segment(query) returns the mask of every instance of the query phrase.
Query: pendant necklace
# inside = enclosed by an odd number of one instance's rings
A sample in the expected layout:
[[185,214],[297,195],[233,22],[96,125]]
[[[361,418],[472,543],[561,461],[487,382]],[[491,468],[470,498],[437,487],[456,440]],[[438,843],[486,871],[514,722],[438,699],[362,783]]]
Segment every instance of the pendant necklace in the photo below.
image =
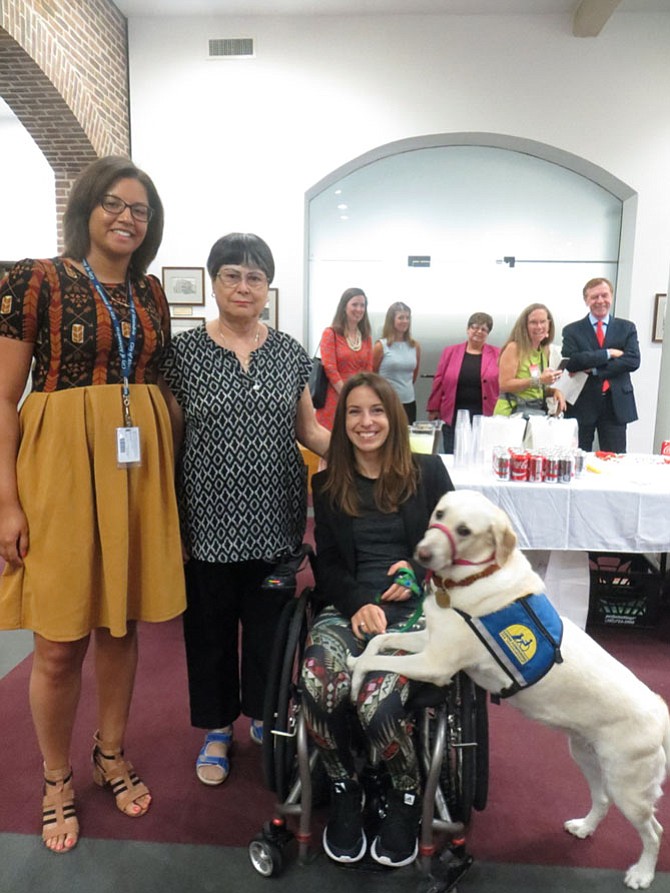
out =
[[[242,355],[233,348],[228,346],[221,324],[220,319],[218,322],[218,332],[224,347],[234,353],[238,360],[244,372],[248,374],[250,365],[251,355],[258,346],[260,338],[260,325],[257,325],[256,333],[253,340],[253,344],[246,355]],[[260,390],[260,384],[254,381],[253,388],[256,392]]]

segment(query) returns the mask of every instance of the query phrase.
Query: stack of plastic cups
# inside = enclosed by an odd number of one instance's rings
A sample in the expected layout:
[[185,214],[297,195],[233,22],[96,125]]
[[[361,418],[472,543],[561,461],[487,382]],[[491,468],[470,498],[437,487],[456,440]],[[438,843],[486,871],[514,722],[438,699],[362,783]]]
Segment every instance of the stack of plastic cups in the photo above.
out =
[[472,436],[471,459],[473,465],[480,468],[484,463],[484,450],[482,440],[482,425],[483,415],[477,414],[472,417]]
[[462,409],[457,411],[454,433],[454,465],[457,467],[465,467],[470,464],[472,443],[472,434],[469,411]]

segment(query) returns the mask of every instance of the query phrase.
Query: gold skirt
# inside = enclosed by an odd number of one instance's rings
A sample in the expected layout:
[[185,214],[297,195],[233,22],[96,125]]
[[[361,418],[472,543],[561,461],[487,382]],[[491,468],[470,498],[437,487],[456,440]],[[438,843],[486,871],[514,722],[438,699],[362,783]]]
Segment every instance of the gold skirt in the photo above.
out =
[[169,417],[163,397],[156,385],[130,385],[132,422],[140,428],[142,458],[140,467],[120,468],[116,460],[116,428],[124,425],[120,385],[101,385],[28,395],[20,414],[21,438],[17,464],[19,498],[29,524],[29,548],[22,568],[11,571],[7,564],[0,580],[0,629],[30,629],[53,641],[73,641],[84,637],[94,628],[105,627],[117,638],[126,634],[128,620],[161,621],[176,617],[186,606],[173,466],[173,447]]

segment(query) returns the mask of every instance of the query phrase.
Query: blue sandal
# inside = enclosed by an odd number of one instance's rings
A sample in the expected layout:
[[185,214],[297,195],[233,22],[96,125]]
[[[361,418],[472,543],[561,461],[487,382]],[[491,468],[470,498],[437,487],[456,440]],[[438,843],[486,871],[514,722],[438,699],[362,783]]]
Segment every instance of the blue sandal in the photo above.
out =
[[[226,731],[211,731],[206,734],[205,738],[205,742],[198,756],[196,763],[196,774],[199,780],[204,784],[214,786],[221,784],[226,780],[229,774],[230,770],[228,755],[222,756],[209,755],[207,751],[210,744],[217,743],[224,745],[227,749],[232,745],[233,735],[232,726]],[[213,779],[205,776],[200,770],[205,767],[214,766],[219,768],[221,772],[221,777]]]
[[250,738],[252,742],[258,745],[263,745],[263,720],[252,719],[250,725]]

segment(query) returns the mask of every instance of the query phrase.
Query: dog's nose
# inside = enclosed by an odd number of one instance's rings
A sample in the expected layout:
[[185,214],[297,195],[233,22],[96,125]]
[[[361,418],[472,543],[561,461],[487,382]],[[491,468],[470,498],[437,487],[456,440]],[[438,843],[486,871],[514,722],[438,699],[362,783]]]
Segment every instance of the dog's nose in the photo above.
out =
[[428,563],[432,558],[432,550],[428,546],[420,544],[416,550],[416,556],[417,560],[423,564]]

